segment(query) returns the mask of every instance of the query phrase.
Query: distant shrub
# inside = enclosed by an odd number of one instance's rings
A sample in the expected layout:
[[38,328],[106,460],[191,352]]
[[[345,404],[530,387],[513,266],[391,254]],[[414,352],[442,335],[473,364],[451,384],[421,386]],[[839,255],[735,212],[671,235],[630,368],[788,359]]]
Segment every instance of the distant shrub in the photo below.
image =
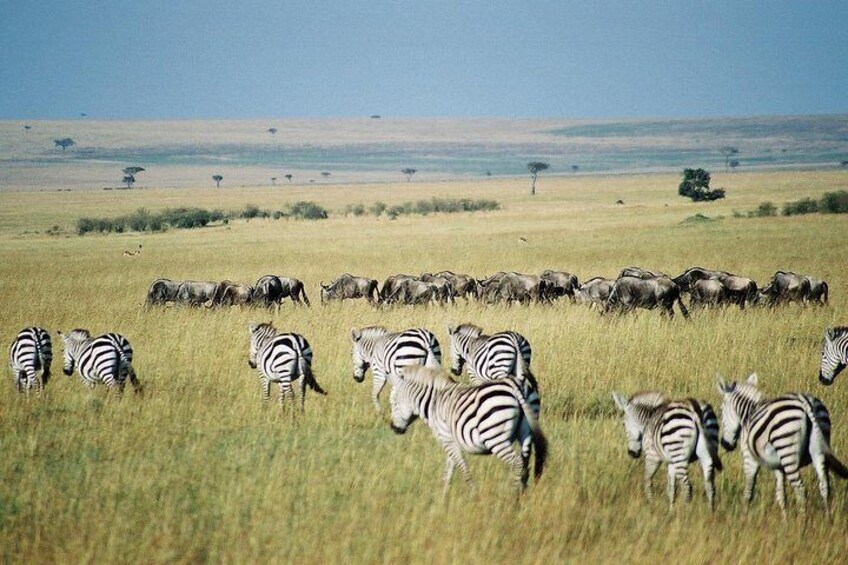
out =
[[766,201],[761,203],[756,210],[749,214],[753,217],[767,217],[776,216],[778,211],[777,207],[770,201]]
[[[465,212],[488,211],[500,209],[500,205],[497,201],[485,199],[474,200],[470,199],[446,199],[433,197],[429,200],[421,200],[396,204],[389,207],[384,202],[376,202],[367,209],[371,214],[378,217],[384,214],[392,219],[396,218],[401,215],[408,215],[412,214],[425,215],[440,213],[452,213]],[[352,213],[357,216],[365,214],[365,207],[362,203],[355,205],[348,205],[345,210],[347,214]]]
[[805,198],[800,200],[785,203],[782,210],[782,214],[786,216],[806,214],[815,213],[819,211],[819,206],[817,201],[810,198]]
[[247,204],[244,209],[238,216],[244,219],[250,219],[262,216],[262,210],[257,206],[251,204]]
[[386,210],[386,215],[391,219],[395,219],[399,216],[405,213],[405,209],[403,205],[393,205]]
[[287,215],[294,218],[315,220],[320,219],[327,219],[329,215],[326,209],[314,202],[308,201],[300,201],[288,205]]
[[378,217],[387,209],[387,205],[381,201],[376,201],[369,209],[371,214]]
[[345,208],[345,215],[351,215],[359,217],[366,213],[366,209],[364,205],[360,203],[361,204],[349,205]]
[[822,198],[820,204],[820,211],[823,213],[848,213],[848,191],[840,190],[840,191],[825,193]]

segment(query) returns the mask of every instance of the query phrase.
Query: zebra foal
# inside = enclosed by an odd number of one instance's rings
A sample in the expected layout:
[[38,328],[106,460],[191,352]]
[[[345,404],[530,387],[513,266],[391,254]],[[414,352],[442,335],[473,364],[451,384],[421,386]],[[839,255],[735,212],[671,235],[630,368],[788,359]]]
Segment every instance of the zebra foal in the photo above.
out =
[[467,483],[474,485],[462,453],[493,454],[510,466],[521,491],[525,488],[529,477],[528,462],[513,447],[513,443],[523,444],[526,437],[531,436],[535,454],[534,478],[537,482],[543,473],[547,452],[547,441],[530,406],[526,401],[519,385],[511,379],[503,379],[472,386],[458,384],[437,369],[418,366],[408,366],[399,370],[390,394],[391,412],[391,429],[398,434],[403,434],[419,416],[429,427],[446,452],[447,457],[444,475],[444,492],[446,496],[455,469],[459,467]]
[[84,384],[90,388],[98,384],[104,384],[111,388],[116,388],[122,392],[128,379],[136,393],[141,393],[142,389],[132,364],[133,350],[128,340],[122,335],[115,333],[108,333],[93,338],[88,330],[76,329],[67,334],[57,332],[62,339],[64,347],[63,356],[64,366],[63,371],[65,375],[71,376],[76,368]]
[[9,356],[15,387],[18,392],[29,392],[33,387],[39,391],[43,390],[50,378],[50,369],[52,361],[52,343],[49,333],[41,327],[29,327],[21,330],[11,344]]
[[718,388],[722,396],[722,445],[729,451],[734,450],[741,437],[745,481],[744,501],[750,503],[760,465],[774,471],[776,482],[775,498],[785,519],[785,479],[793,486],[799,506],[804,510],[806,495],[800,472],[801,468],[812,464],[818,476],[820,493],[826,510],[829,514],[829,470],[844,478],[848,478],[848,470],[833,454],[830,446],[831,424],[829,412],[820,400],[810,395],[791,393],[772,399],[764,399],[757,387],[758,378],[755,372],[743,383],[728,383],[719,378]]
[[668,464],[668,485],[667,489],[670,507],[675,503],[677,483],[683,484],[685,500],[690,502],[692,494],[692,489],[688,474],[688,465],[697,459],[701,466],[704,477],[705,489],[710,510],[714,510],[715,491],[714,472],[722,470],[722,463],[718,454],[718,420],[713,409],[708,403],[692,399],[668,401],[658,392],[640,392],[628,399],[619,393],[613,391],[612,396],[618,408],[623,414],[625,430],[628,438],[628,455],[637,459],[644,450],[645,457],[644,489],[649,500],[653,497],[652,480],[663,461]]
[[835,327],[827,330],[825,334],[825,341],[822,349],[819,378],[820,382],[826,386],[832,385],[837,375],[844,370],[848,361],[848,327]]

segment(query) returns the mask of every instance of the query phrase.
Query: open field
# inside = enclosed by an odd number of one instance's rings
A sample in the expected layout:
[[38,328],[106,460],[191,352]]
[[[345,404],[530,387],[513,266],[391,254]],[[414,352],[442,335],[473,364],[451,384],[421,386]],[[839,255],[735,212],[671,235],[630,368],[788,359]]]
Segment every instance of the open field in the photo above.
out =
[[[97,189],[120,186],[123,167],[140,166],[147,170],[137,177],[137,187],[183,187],[212,186],[211,175],[223,175],[223,187],[270,186],[275,176],[278,185],[302,185],[401,181],[401,168],[417,168],[416,181],[437,181],[525,175],[527,162],[540,160],[550,163],[552,175],[676,172],[686,167],[705,167],[715,172],[726,167],[720,147],[736,146],[740,170],[820,169],[837,168],[848,155],[848,115],[820,116],[635,120],[493,119],[436,119],[384,118],[154,121],[0,121],[0,191],[15,190]],[[76,144],[65,152],[56,147],[52,140],[70,137]],[[272,126],[278,130],[273,137],[267,130]],[[284,174],[293,174],[291,182],[284,180]]]
[[[809,390],[832,410],[834,452],[848,461],[848,376],[825,389],[816,378],[824,327],[848,322],[848,216],[733,219],[732,212],[848,188],[848,173],[839,171],[713,174],[713,185],[727,188],[727,200],[695,205],[675,195],[679,175],[553,178],[540,176],[537,197],[529,198],[527,178],[441,182],[180,190],[0,192],[0,342],[9,344],[20,327],[37,324],[53,330],[86,327],[94,332],[119,331],[132,341],[146,396],[117,398],[63,376],[58,358],[44,398],[17,396],[7,368],[0,392],[0,553],[9,562],[530,562],[666,560],[670,562],[843,562],[848,548],[848,485],[833,478],[832,519],[824,517],[811,469],[804,472],[808,495],[808,516],[797,517],[790,492],[790,519],[784,524],[773,501],[774,478],[762,471],[752,509],[743,509],[741,454],[721,452],[726,471],[717,476],[717,512],[708,513],[699,472],[692,466],[695,500],[667,511],[664,470],[655,479],[656,499],[649,504],[641,494],[643,464],[627,457],[625,436],[609,392],[657,388],[671,395],[707,398],[718,410],[715,373],[738,379],[756,370],[766,394]],[[378,323],[394,328],[422,325],[437,333],[447,358],[447,324],[472,321],[489,331],[511,328],[527,336],[534,348],[533,366],[542,392],[542,423],[551,444],[549,467],[517,506],[507,468],[492,458],[469,458],[478,489],[472,492],[457,476],[447,503],[441,499],[442,450],[420,421],[405,437],[396,437],[370,404],[370,375],[362,385],[352,380],[348,329]],[[777,268],[816,275],[830,282],[831,305],[823,307],[711,311],[665,321],[655,311],[608,318],[572,304],[510,308],[460,303],[454,307],[376,310],[363,303],[319,305],[318,284],[346,271],[383,280],[388,274],[449,269],[481,276],[501,269],[537,273],[547,268],[570,270],[583,280],[596,275],[612,276],[632,264],[676,274],[693,265],[725,269],[765,282]],[[303,278],[313,306],[305,309],[286,304],[279,312],[169,308],[145,311],[141,307],[148,284],[155,278],[252,281],[269,271]],[[315,349],[315,375],[329,396],[309,395],[305,414],[281,414],[274,403],[262,406],[257,374],[247,366],[248,322],[270,319],[280,328],[303,333]],[[235,210],[249,203],[272,209],[294,200],[314,200],[332,211],[325,221],[233,221],[227,226],[151,234],[76,237],[73,225],[78,216],[112,216],[136,210],[188,205]],[[402,218],[345,217],[338,213],[348,204],[405,201],[434,196],[498,199],[504,209],[495,212]],[[144,252],[133,259],[120,255],[142,243]],[[716,221],[685,222],[698,212]],[[61,236],[43,233],[57,224]]]

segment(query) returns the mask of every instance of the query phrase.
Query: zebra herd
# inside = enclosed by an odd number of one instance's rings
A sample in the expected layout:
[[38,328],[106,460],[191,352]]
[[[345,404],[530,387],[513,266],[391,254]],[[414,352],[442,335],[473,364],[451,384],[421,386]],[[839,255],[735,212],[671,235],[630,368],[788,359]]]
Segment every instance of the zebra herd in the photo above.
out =
[[[549,446],[539,423],[541,400],[538,382],[530,369],[532,350],[529,340],[517,332],[507,331],[487,335],[473,323],[447,327],[450,338],[450,372],[458,376],[465,369],[471,382],[463,385],[441,370],[442,356],[438,338],[426,328],[413,328],[394,333],[379,325],[352,329],[349,334],[354,381],[362,382],[369,368],[373,378],[371,397],[375,410],[380,410],[379,396],[387,381],[390,385],[391,429],[401,435],[419,417],[429,426],[446,453],[445,492],[457,467],[469,484],[472,480],[463,454],[493,454],[509,466],[521,491],[529,480],[529,459],[535,453],[534,478],[541,478]],[[678,484],[682,486],[686,501],[692,498],[687,466],[697,460],[702,468],[709,507],[715,506],[714,474],[723,469],[717,445],[731,451],[740,443],[745,477],[744,500],[750,502],[760,466],[775,472],[776,500],[785,517],[784,483],[789,480],[803,509],[805,490],[798,471],[811,464],[818,475],[820,493],[826,508],[829,500],[829,471],[848,479],[848,468],[836,458],[830,447],[831,423],[829,412],[821,400],[810,395],[792,393],[768,400],[757,387],[759,378],[754,373],[744,383],[718,381],[721,397],[721,434],[715,410],[706,400],[668,400],[660,392],[641,392],[629,398],[615,391],[611,396],[623,415],[629,454],[635,458],[645,455],[645,491],[651,497],[651,482],[662,462],[668,465],[668,499],[673,506]],[[281,407],[287,397],[294,397],[294,382],[299,383],[301,411],[304,407],[306,387],[326,395],[312,373],[313,350],[306,338],[299,334],[279,332],[271,323],[249,325],[248,365],[259,372],[263,400],[269,400],[271,382],[279,385]],[[126,337],[112,332],[93,337],[87,330],[76,329],[67,334],[56,332],[63,340],[64,374],[71,376],[75,367],[86,387],[102,384],[122,392],[127,380],[136,392],[142,392],[133,364],[133,349]],[[37,326],[20,330],[10,348],[10,363],[18,392],[42,391],[49,380],[53,348],[49,332]],[[829,386],[848,363],[848,326],[826,330],[818,379]]]

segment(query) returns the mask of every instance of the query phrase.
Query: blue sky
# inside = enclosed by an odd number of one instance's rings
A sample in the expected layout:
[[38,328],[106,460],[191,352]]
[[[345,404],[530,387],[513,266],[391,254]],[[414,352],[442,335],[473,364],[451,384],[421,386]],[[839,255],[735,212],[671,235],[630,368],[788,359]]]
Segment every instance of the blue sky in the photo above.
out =
[[410,116],[595,118],[600,117],[681,117],[848,113],[848,2],[718,1],[711,2],[503,1],[319,1],[310,2],[122,1],[101,2],[0,0],[0,119],[76,118],[83,111],[93,118],[263,118],[313,116]]

